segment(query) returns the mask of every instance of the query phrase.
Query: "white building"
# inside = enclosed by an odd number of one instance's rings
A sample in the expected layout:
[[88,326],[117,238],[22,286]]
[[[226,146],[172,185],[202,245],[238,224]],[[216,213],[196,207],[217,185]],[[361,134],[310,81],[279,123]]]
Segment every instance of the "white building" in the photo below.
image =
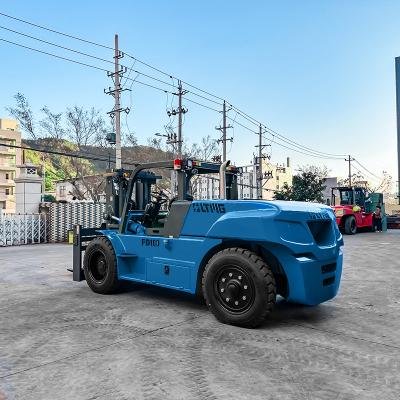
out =
[[101,175],[90,175],[80,178],[61,180],[55,181],[56,190],[55,195],[57,201],[72,201],[76,200],[85,201],[92,201],[94,195],[97,199],[97,202],[104,203],[106,198],[105,191],[105,176]]
[[336,187],[338,186],[338,182],[337,177],[328,177],[324,179],[324,182],[325,188],[323,192],[324,204],[331,205],[332,197],[332,188]]
[[285,184],[291,187],[292,183],[293,175],[289,157],[288,156],[286,164],[273,164],[268,157],[263,160],[262,170],[263,178],[262,182],[263,188],[263,199],[270,200],[274,199],[274,192],[277,191],[282,190]]

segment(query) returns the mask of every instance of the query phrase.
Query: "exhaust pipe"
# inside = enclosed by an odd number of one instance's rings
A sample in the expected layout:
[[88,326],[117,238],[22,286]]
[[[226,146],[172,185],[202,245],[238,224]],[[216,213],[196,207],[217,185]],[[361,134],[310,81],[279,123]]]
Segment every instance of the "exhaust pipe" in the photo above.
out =
[[227,160],[221,164],[219,174],[220,181],[219,186],[219,195],[220,199],[225,199],[226,197],[226,169],[230,164],[230,160]]

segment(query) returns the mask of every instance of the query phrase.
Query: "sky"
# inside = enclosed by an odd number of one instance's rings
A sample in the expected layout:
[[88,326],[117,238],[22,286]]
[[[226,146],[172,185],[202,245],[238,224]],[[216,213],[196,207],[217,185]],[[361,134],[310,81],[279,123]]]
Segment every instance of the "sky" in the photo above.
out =
[[[397,181],[394,57],[400,56],[400,2],[359,0],[247,1],[122,1],[114,3],[100,0],[70,1],[25,0],[11,1],[2,0],[0,12],[98,43],[113,47],[115,33],[119,34],[120,48],[125,52],[193,85],[221,97],[280,134],[298,143],[321,152],[338,155],[350,154],[372,173],[365,172],[365,176],[375,184],[385,170]],[[113,107],[113,99],[102,91],[113,83],[105,72],[60,60],[0,41],[1,61],[0,117],[8,117],[5,107],[13,105],[13,96],[18,92],[24,93],[36,114],[45,105],[58,113],[73,105],[98,108],[104,114]],[[176,105],[176,97],[130,81],[126,85],[132,89],[123,93],[122,104],[132,110],[128,116],[122,118],[124,129],[135,133],[142,145],[169,122],[166,105]],[[221,114],[189,102],[183,103],[188,108],[183,127],[184,140],[189,143],[198,142],[206,135],[219,138],[215,127],[221,123]],[[333,160],[308,156],[279,146],[275,137],[266,134],[272,161],[283,164],[289,156],[294,169],[307,165],[327,166],[330,176],[346,176],[348,167],[343,157]],[[112,51],[61,36],[0,16],[0,26],[5,27],[112,61]],[[228,157],[237,164],[248,164],[256,151],[257,135],[236,124],[228,133],[234,136],[233,144],[228,143]],[[0,28],[0,38],[91,64],[106,69],[112,68],[111,64],[82,56],[26,38]],[[120,63],[168,82],[177,82],[125,56]],[[217,110],[222,106],[187,93],[188,97]],[[227,115],[256,131],[255,126],[237,116],[233,110]],[[172,90],[174,89],[141,76],[136,79]],[[354,163],[354,167],[363,171],[362,167]]]

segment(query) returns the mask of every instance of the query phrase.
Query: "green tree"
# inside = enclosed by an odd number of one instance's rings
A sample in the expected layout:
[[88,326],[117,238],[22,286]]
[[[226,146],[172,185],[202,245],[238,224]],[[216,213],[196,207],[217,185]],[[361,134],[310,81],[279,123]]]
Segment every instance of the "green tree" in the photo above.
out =
[[[25,143],[39,148],[55,150],[68,153],[83,153],[88,146],[95,146],[105,149],[110,146],[106,141],[106,133],[110,129],[99,111],[94,108],[87,109],[77,106],[67,108],[65,112],[53,112],[46,105],[40,109],[40,120],[36,119],[28,101],[22,93],[18,93],[14,96],[15,106],[6,108],[11,115],[18,120],[24,132],[30,138]],[[46,174],[45,179],[46,190],[54,190],[53,181],[59,179],[69,180],[73,187],[71,194],[80,200],[88,200],[99,201],[104,179],[100,176],[97,180],[93,176],[96,172],[92,162],[86,159],[42,153],[27,150],[25,154],[27,160],[43,167]],[[135,138],[131,135],[130,142]]]
[[310,202],[323,202],[323,191],[326,187],[324,183],[327,176],[327,167],[321,168],[314,166],[306,166],[301,169],[298,175],[293,176],[292,186],[285,184],[282,190],[274,192],[274,198],[277,200],[303,201]]

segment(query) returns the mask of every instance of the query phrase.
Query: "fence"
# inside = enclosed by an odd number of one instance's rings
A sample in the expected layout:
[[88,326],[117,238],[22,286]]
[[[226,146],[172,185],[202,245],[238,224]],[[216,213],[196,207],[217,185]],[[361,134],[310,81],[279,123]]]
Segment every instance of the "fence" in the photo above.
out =
[[46,204],[48,209],[49,227],[49,242],[63,242],[67,241],[67,231],[73,229],[73,226],[78,224],[85,228],[89,228],[100,227],[103,221],[103,215],[106,208],[105,204],[99,203],[85,203],[74,202],[70,203],[50,203]]
[[47,223],[47,218],[46,214],[8,214],[0,213],[0,246],[6,246],[39,243],[46,243],[47,241],[48,228]]
[[[192,187],[193,195],[196,200],[215,199],[219,199],[219,178],[209,175],[204,175],[202,176],[198,176],[197,179],[193,181]],[[255,181],[253,174],[247,173],[243,176],[240,176],[237,183],[238,189],[238,199],[258,199],[258,189],[256,184],[253,184]]]

